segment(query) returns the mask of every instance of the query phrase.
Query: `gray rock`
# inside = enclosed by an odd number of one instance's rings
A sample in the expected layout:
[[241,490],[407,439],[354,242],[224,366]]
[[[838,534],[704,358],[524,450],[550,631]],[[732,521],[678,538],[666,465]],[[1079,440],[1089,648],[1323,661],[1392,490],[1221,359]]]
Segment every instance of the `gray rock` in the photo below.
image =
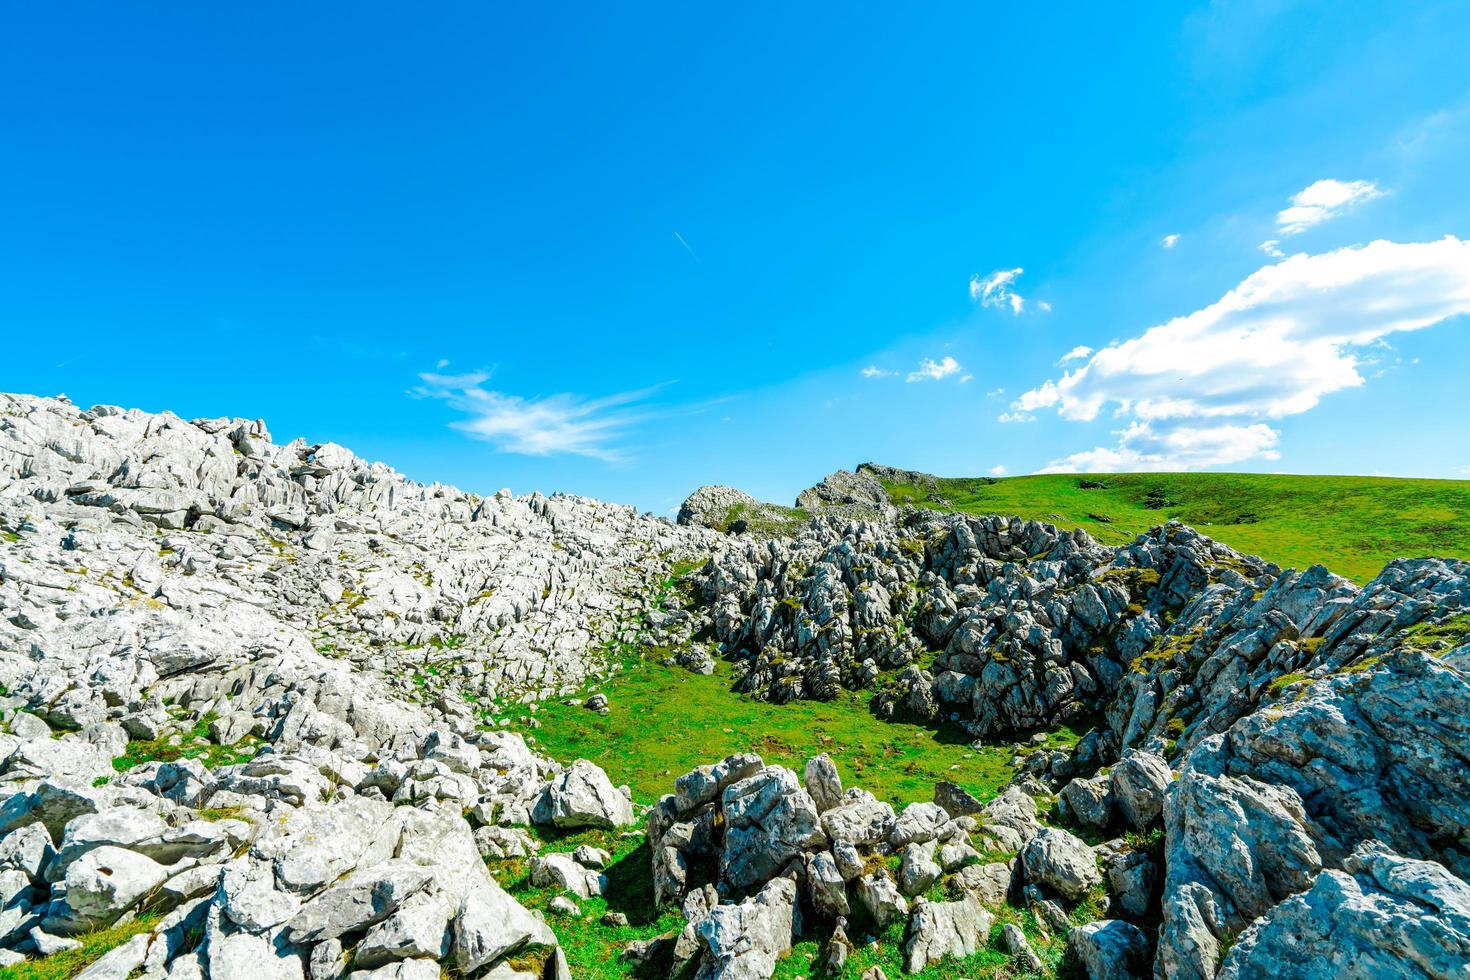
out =
[[1114,800],[1111,789],[1111,778],[1107,773],[1090,778],[1074,778],[1064,786],[1060,795],[1068,811],[1078,823],[1095,828],[1104,828],[1110,824],[1113,816]]
[[1306,980],[1346,976],[1394,978],[1455,977],[1470,969],[1470,887],[1436,863],[1411,860],[1394,854],[1375,841],[1360,846],[1348,860],[1346,871],[1322,871],[1309,891],[1288,898],[1243,932],[1224,959],[1219,976],[1225,980],[1265,976]]
[[915,973],[947,956],[962,957],[971,955],[986,947],[995,917],[983,908],[975,897],[968,894],[960,901],[939,903],[923,901],[916,903],[908,927],[904,948],[906,972]]
[[806,790],[812,798],[819,813],[824,812],[840,804],[842,800],[843,790],[840,776],[835,765],[829,755],[823,753],[808,760],[804,770],[804,782]]
[[1081,840],[1063,830],[1055,828],[1044,828],[1021,849],[1020,858],[1027,880],[1045,886],[1069,900],[1075,901],[1082,898],[1103,880],[1092,849]]
[[794,937],[801,927],[796,907],[796,886],[789,878],[777,878],[769,883],[755,896],[737,905],[722,905],[711,910],[695,928],[704,951],[696,977],[700,980],[766,980],[773,975],[777,959],[790,949]]
[[534,917],[494,882],[487,878],[475,884],[466,894],[453,924],[452,958],[455,968],[467,975],[529,944],[553,945],[556,939],[547,926]]
[[861,846],[874,844],[887,839],[896,819],[892,806],[865,793],[854,794],[849,790],[844,803],[821,814],[821,824],[827,835],[832,841],[841,841]]
[[700,766],[676,780],[674,798],[678,813],[686,814],[703,805],[718,800],[728,786],[751,776],[761,770],[763,763],[759,755],[752,753],[739,753],[730,755],[717,764]]
[[547,784],[536,804],[531,816],[535,823],[564,829],[593,828],[611,829],[632,825],[635,821],[631,802],[614,788],[603,770],[586,760],[577,760],[567,770]]
[[974,894],[986,907],[998,908],[1005,903],[1011,889],[1014,872],[1010,864],[999,862],[991,862],[966,867],[957,872],[951,880],[954,886],[966,892]]
[[815,805],[792,771],[781,767],[772,766],[727,787],[721,797],[725,826],[724,847],[720,855],[720,878],[735,889],[744,889],[770,880],[792,860],[807,851],[826,847],[827,841]]
[[934,859],[934,845],[932,841],[927,843],[910,843],[903,847],[898,882],[901,893],[910,897],[920,895],[927,891],[942,874],[942,869]]
[[1019,926],[1013,923],[1005,923],[1002,929],[1002,940],[1008,952],[1020,960],[1027,970],[1039,973],[1045,971],[1045,964],[1031,946]]
[[935,784],[933,802],[942,807],[951,818],[977,814],[983,811],[983,804],[966,790],[954,783],[945,781]]
[[1069,943],[1091,980],[1141,980],[1148,976],[1149,948],[1147,937],[1138,927],[1121,920],[1102,920],[1071,929]]
[[1167,763],[1160,757],[1149,752],[1133,751],[1126,754],[1121,761],[1112,767],[1109,777],[1111,794],[1123,818],[1135,828],[1143,829],[1159,817],[1163,808],[1164,793],[1172,782],[1173,775]]
[[847,897],[845,882],[830,851],[821,851],[808,856],[806,866],[808,887],[812,906],[821,915],[832,917],[844,917],[850,915],[850,905]]
[[858,902],[867,912],[880,931],[894,921],[908,916],[908,904],[886,870],[880,869],[856,880],[855,895]]
[[889,843],[895,848],[901,848],[911,843],[924,843],[938,839],[949,825],[949,815],[942,807],[934,803],[914,803],[907,806],[898,817],[888,836]]

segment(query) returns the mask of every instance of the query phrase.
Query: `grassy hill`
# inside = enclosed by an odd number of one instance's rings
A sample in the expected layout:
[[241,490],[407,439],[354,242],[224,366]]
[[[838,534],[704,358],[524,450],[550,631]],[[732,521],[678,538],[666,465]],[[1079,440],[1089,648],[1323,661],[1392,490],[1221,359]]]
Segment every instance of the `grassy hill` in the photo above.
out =
[[1042,475],[1007,478],[938,478],[917,483],[884,482],[894,502],[972,513],[1011,514],[1084,529],[1104,543],[1119,544],[1168,519],[1179,520],[1240,551],[1258,554],[1285,567],[1303,568],[1318,562],[1360,583],[1370,580],[1392,558],[1434,556],[1470,558],[1470,481],[1223,473],[1165,473],[1153,474]]

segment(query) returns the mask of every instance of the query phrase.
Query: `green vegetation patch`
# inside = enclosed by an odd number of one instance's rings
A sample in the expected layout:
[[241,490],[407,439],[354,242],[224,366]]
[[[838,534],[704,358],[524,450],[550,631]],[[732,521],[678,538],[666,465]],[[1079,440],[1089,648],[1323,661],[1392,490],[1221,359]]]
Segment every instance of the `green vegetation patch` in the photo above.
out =
[[44,959],[29,960],[12,967],[0,969],[0,978],[7,980],[64,980],[76,976],[107,953],[139,934],[147,932],[156,924],[158,916],[152,913],[143,913],[130,922],[88,932],[74,937],[83,944],[78,948],[57,953]]
[[1457,614],[1437,623],[1424,622],[1404,630],[1401,636],[1404,646],[1412,649],[1428,651],[1456,647],[1470,639],[1470,612]]
[[167,735],[154,740],[130,740],[123,755],[113,759],[113,768],[119,772],[125,772],[149,762],[171,762],[182,758],[195,759],[210,769],[247,762],[254,757],[262,740],[249,735],[229,747],[209,742],[209,724],[216,719],[212,714],[198,720],[188,733]]
[[[1470,481],[1264,474],[1170,473],[1162,474],[1109,474],[1103,482],[1061,474],[989,479],[942,479],[921,484],[884,483],[894,502],[971,513],[1015,515],[1084,530],[1106,544],[1122,544],[1166,520],[1177,519],[1241,552],[1259,555],[1284,567],[1304,568],[1317,562],[1361,584],[1371,579],[1393,558],[1433,556],[1470,558]],[[1093,515],[1107,515],[1106,524]]]
[[956,726],[930,726],[882,720],[869,710],[867,694],[845,691],[830,702],[800,701],[782,705],[757,700],[732,690],[731,664],[717,660],[714,675],[699,675],[650,660],[634,662],[600,689],[609,697],[611,711],[604,716],[575,705],[547,703],[538,714],[542,728],[525,733],[536,737],[540,750],[564,762],[586,757],[606,770],[615,783],[628,783],[638,800],[649,804],[673,789],[673,780],[696,766],[742,751],[757,751],[768,764],[780,764],[800,771],[809,757],[825,751],[833,757],[846,785],[858,785],[895,804],[930,800],[935,782],[949,779],[981,799],[991,799],[1013,775],[1008,748],[1001,745],[970,749],[969,736]]

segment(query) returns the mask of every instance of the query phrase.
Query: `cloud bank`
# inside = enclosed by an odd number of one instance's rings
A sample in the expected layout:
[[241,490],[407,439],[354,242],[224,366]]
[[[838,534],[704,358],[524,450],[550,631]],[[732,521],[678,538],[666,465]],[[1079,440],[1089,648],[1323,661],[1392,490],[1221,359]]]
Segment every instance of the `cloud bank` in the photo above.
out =
[[1298,254],[1255,272],[1215,303],[1092,353],[1079,367],[1019,395],[1001,421],[1029,421],[1040,411],[1055,411],[1063,420],[1093,421],[1106,409],[1127,422],[1116,447],[1102,447],[1052,462],[1050,469],[1193,468],[1275,457],[1279,434],[1266,423],[1311,410],[1328,394],[1364,384],[1362,349],[1392,334],[1421,329],[1470,312],[1470,242],[1448,237],[1429,243],[1375,242],[1314,255]]

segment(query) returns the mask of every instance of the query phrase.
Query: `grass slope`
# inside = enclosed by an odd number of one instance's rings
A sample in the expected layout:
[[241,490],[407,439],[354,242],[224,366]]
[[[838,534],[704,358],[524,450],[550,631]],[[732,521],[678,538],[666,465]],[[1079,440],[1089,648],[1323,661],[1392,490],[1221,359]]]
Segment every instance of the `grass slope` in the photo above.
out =
[[[586,757],[606,770],[615,783],[628,783],[638,801],[649,804],[673,790],[673,780],[696,766],[738,751],[757,751],[768,764],[783,764],[800,773],[807,758],[825,751],[832,756],[845,780],[895,804],[930,800],[935,782],[954,781],[982,799],[992,798],[1012,775],[1009,746],[999,744],[972,750],[967,734],[957,728],[924,726],[880,719],[866,708],[871,694],[847,692],[832,702],[801,701],[782,705],[756,700],[731,690],[730,664],[718,660],[714,675],[698,675],[657,662],[658,651],[650,651],[646,659],[631,664],[601,688],[610,700],[611,710],[605,717],[574,704],[545,703],[537,715],[542,727],[526,731],[546,754],[564,761]],[[1076,739],[1070,731],[1052,735],[1057,745]]]
[[[1256,554],[1286,567],[1304,568],[1317,562],[1362,584],[1373,577],[1393,558],[1434,556],[1470,558],[1470,481],[1225,473],[1163,473],[1155,474],[1040,475],[995,479],[937,479],[934,484],[884,483],[895,502],[972,513],[1006,514],[1084,529],[1104,543],[1119,544],[1168,519],[1177,519],[1240,551]],[[1084,490],[1083,483],[1100,483],[1104,486]]]

